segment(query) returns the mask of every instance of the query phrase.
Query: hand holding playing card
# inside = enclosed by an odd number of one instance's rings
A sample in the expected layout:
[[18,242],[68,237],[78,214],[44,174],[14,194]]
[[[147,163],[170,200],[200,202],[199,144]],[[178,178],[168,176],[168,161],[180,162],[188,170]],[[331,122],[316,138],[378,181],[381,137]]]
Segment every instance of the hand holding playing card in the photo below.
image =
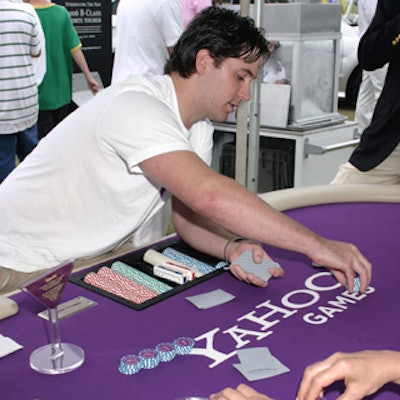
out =
[[239,257],[235,258],[231,264],[230,269],[234,276],[238,279],[257,286],[266,287],[271,276],[276,278],[283,277],[284,272],[278,263],[264,257],[260,261],[254,260],[254,256],[252,252],[246,249]]

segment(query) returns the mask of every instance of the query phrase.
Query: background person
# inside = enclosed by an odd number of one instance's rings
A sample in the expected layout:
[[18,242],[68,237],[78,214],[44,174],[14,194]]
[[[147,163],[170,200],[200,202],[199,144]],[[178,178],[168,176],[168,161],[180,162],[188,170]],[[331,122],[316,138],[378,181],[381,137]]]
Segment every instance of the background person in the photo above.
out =
[[39,114],[38,127],[39,139],[43,138],[53,128],[71,112],[73,65],[73,60],[83,73],[87,81],[89,88],[94,95],[99,91],[99,84],[92,76],[83,53],[81,49],[82,45],[73,25],[71,18],[66,8],[46,0],[30,0],[30,4],[34,6],[41,22],[45,37],[46,43],[46,50],[47,66],[46,73],[42,82],[39,87]]
[[199,12],[208,7],[212,5],[213,1],[211,0],[181,0],[182,8],[183,23],[183,27],[185,30],[187,26],[191,21]]
[[334,184],[360,183],[375,184],[400,184],[400,96],[400,35],[399,31],[400,21],[400,2],[395,0],[378,0],[376,12],[370,25],[360,40],[358,52],[360,66],[364,69],[370,71],[382,67],[388,63],[388,69],[384,86],[375,108],[370,125],[364,130],[359,143],[350,157],[349,162],[341,165],[337,174],[332,182]]
[[165,64],[173,48],[183,31],[182,10],[181,0],[121,0],[117,9],[116,24],[115,54],[112,75],[112,84],[119,82],[130,75],[159,75],[163,74]]
[[36,77],[32,59],[40,57],[43,44],[40,40],[41,36],[40,26],[32,11],[27,10],[26,5],[7,0],[0,0],[0,31],[1,37],[0,56],[1,60],[0,77],[1,82],[0,95],[0,184],[16,166],[16,155],[21,162],[36,146],[38,140],[34,130],[29,129],[35,126],[38,116],[38,98]]
[[[358,122],[359,130],[362,133],[366,127],[370,124],[375,106],[383,87],[387,69],[387,63],[385,66],[371,71],[363,70],[362,73],[362,80],[358,93],[355,111],[355,120]],[[375,13],[377,4],[377,0],[358,0],[358,22],[359,36],[362,37],[370,24]]]
[[[38,16],[32,5],[30,5],[30,0],[12,0],[24,6],[25,6],[26,10],[34,17],[37,22],[39,28],[39,32],[40,40],[42,44],[40,57],[33,57],[32,62],[37,86],[39,86],[43,80],[46,72],[46,58],[45,39],[43,30]],[[37,145],[39,140],[38,129],[38,124],[37,122],[32,126],[24,130],[23,135]],[[17,155],[19,163],[25,158],[23,154]]]

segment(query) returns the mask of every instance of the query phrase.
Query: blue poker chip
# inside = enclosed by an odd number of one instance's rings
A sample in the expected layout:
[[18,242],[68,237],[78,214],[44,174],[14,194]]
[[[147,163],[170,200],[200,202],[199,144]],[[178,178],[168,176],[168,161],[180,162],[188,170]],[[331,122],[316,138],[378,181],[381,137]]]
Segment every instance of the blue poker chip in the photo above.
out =
[[[354,289],[353,291],[356,293],[360,291],[360,279],[357,275],[357,277],[354,277],[354,281],[353,285]],[[346,288],[348,291],[349,287],[348,284],[346,284]]]
[[126,355],[121,358],[119,368],[119,372],[125,375],[132,375],[138,373],[142,367],[141,358],[136,355],[131,354],[133,355]]
[[155,347],[158,352],[160,359],[161,362],[168,362],[174,359],[176,355],[176,348],[174,344],[173,343],[163,342],[164,343],[160,343]]
[[139,352],[139,357],[141,361],[142,368],[145,369],[152,369],[158,366],[158,365],[160,361],[160,356],[157,350],[148,348],[150,349],[145,349]]
[[180,355],[184,355],[189,354],[192,350],[194,346],[195,342],[194,339],[187,337],[181,337],[176,339],[175,338],[174,344],[176,349],[176,353]]
[[354,290],[355,292],[359,292],[360,288],[360,279],[359,277],[355,277],[354,280]]

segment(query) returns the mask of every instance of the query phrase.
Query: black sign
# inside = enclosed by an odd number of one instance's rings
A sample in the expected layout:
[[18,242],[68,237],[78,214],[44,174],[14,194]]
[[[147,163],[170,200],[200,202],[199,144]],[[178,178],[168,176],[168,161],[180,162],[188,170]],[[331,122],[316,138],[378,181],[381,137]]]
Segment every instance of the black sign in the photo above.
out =
[[[79,1],[55,0],[56,3],[66,7],[72,19],[72,21],[82,43],[85,57],[92,72],[97,71],[100,75],[104,86],[108,86],[111,81],[112,62],[111,11],[111,0],[91,1]],[[77,66],[74,72],[80,72]]]

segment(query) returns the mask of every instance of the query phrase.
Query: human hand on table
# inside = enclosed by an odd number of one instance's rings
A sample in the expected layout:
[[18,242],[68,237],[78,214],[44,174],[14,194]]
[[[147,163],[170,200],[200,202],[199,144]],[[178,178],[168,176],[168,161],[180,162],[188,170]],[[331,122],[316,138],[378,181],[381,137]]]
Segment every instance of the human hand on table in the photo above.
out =
[[210,395],[210,400],[272,400],[271,398],[258,392],[247,385],[241,383],[236,389],[230,388],[224,388],[221,392],[214,394]]
[[[271,259],[262,247],[260,243],[255,241],[242,239],[238,241],[230,243],[228,248],[226,250],[226,256],[229,261],[233,261],[245,251],[251,251],[253,254],[253,261],[256,263],[261,263],[264,258]],[[240,266],[233,263],[230,266],[230,271],[237,279],[256,286],[265,287],[269,284],[252,273],[249,273],[243,270]],[[284,275],[284,271],[282,268],[271,267],[268,270],[274,278],[279,278]]]
[[400,352],[390,351],[382,350],[384,351],[364,351],[353,353],[336,353],[324,360],[311,365],[305,370],[297,395],[297,400],[318,400],[324,389],[336,381],[343,380],[347,389],[337,400],[358,400],[376,392],[384,385],[389,382],[394,382],[400,384]]
[[330,269],[338,281],[344,286],[348,285],[349,292],[353,292],[354,286],[354,277],[358,275],[360,279],[360,292],[364,293],[367,289],[371,281],[372,269],[372,265],[359,250],[354,244],[326,239],[320,237],[321,245],[314,249],[316,254],[310,254],[310,258],[319,265],[323,266]]

